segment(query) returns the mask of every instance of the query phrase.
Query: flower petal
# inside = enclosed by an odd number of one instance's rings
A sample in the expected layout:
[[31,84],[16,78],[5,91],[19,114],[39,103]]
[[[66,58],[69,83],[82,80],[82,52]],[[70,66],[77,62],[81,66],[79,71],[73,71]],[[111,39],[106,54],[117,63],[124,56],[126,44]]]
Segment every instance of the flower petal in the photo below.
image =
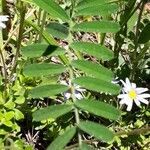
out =
[[75,93],[75,97],[80,100],[81,99],[83,98],[82,94],[78,92],[79,93]]
[[139,97],[140,98],[150,98],[150,94],[142,94],[138,95]]
[[135,99],[137,100],[134,100],[135,104],[138,106],[140,106],[140,102],[139,99]]
[[131,88],[131,84],[128,77],[127,79],[126,77],[126,85]]
[[0,22],[0,28],[6,28],[6,25],[4,23]]
[[121,94],[116,97],[122,99],[123,98],[127,98],[127,94]]
[[148,91],[148,88],[136,88],[137,95],[138,94],[140,94],[145,92]]
[[133,89],[136,89],[136,84],[135,83],[131,83]]
[[149,102],[147,102],[149,101],[143,98],[140,98],[139,101],[147,105],[148,105]]
[[126,104],[126,99],[122,99],[119,103],[120,103],[120,105]]
[[127,106],[127,111],[131,111],[133,105],[133,101],[130,101]]
[[71,93],[69,92],[65,92],[64,95],[65,100],[66,99],[70,99],[71,97]]
[[8,17],[10,16],[7,15],[0,15],[0,22],[7,21],[8,21]]

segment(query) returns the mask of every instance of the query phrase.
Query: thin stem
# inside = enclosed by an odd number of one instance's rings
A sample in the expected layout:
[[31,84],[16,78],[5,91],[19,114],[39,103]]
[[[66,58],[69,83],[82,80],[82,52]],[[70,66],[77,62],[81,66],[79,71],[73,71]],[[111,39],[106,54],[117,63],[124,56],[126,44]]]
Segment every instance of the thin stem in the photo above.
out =
[[19,33],[17,41],[17,45],[16,52],[14,60],[14,62],[10,76],[11,77],[16,70],[18,57],[19,57],[21,44],[23,34],[24,26],[25,17],[26,7],[23,2],[20,2],[20,20]]
[[[73,85],[72,81],[74,78],[74,73],[72,67],[70,66],[69,68],[69,72],[71,83],[71,94],[73,102],[77,101],[76,100],[75,91],[74,83]],[[68,53],[69,57],[70,63],[71,64],[72,59],[71,52],[69,48],[70,44],[72,43],[73,39],[71,31],[69,31],[69,34],[67,42],[68,40],[68,48],[66,49]],[[75,108],[74,111],[76,124],[79,124],[80,123],[80,119],[79,112],[77,108]],[[78,132],[78,141],[80,147],[82,143],[82,138],[80,132]],[[70,28],[72,28],[72,22],[70,22]]]
[[[0,54],[2,65],[2,74],[4,78],[4,93],[3,97],[4,95],[4,100],[6,100],[7,94],[7,69],[5,61],[5,59],[2,48],[3,46],[3,38],[2,29],[0,32]],[[6,1],[1,1],[0,4],[1,8],[0,6],[0,12],[3,12],[3,8],[4,8],[6,3],[4,2]]]
[[[39,9],[38,14],[37,18],[38,17],[37,25],[40,26],[41,17],[41,13],[42,11],[40,7]],[[39,33],[37,32],[36,34],[35,41],[39,40],[38,39],[38,37]]]
[[6,99],[7,93],[7,78],[8,80],[7,75],[7,66],[6,68],[5,59],[2,51],[0,48],[0,54],[2,62],[3,69],[2,73],[3,71],[4,80],[5,86],[4,84],[4,89],[5,93],[4,94],[4,99]]
[[[74,111],[76,123],[77,124],[81,123],[80,122],[79,112],[77,108],[75,108]],[[74,86],[71,81],[71,87],[72,99],[74,103],[76,101],[75,90]],[[82,138],[80,132],[78,132],[78,141],[80,147],[82,143]],[[70,76],[70,80],[72,81],[74,77],[73,76],[73,71],[71,67],[70,69],[70,74],[69,72]]]
[[39,38],[38,42],[40,43],[42,39],[43,28],[44,28],[46,17],[46,12],[44,11],[42,19],[41,27],[40,31]]
[[115,134],[117,136],[126,135],[130,136],[128,135],[135,135],[144,134],[150,131],[150,126],[145,126],[147,127],[138,128],[140,129],[135,129],[131,131],[127,132],[128,131],[120,131]]
[[145,1],[142,1],[141,5],[141,9],[139,14],[136,27],[135,36],[135,42],[134,40],[135,48],[133,54],[133,68],[132,72],[131,76],[132,74],[131,78],[134,79],[135,77],[135,75],[137,63],[136,59],[137,55],[137,49],[139,45],[138,43],[139,35],[140,31],[139,33],[140,24],[142,16],[142,14],[144,9],[145,3]]

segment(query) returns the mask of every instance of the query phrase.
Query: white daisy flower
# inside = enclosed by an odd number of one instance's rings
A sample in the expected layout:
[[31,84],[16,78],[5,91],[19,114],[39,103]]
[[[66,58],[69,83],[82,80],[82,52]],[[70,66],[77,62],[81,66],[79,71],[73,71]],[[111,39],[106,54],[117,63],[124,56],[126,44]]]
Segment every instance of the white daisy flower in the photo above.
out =
[[[82,93],[86,90],[84,89],[83,89],[79,86],[75,84],[74,86],[75,88],[75,97],[80,100],[81,99],[83,98],[83,94]],[[68,91],[63,93],[64,97],[66,100],[71,98],[71,92],[69,89]],[[71,86],[71,83],[69,79],[69,82],[64,81],[60,81],[60,83],[64,85]]]
[[10,16],[6,15],[0,15],[0,29],[5,28],[6,28],[6,26],[4,22],[8,21],[8,17]]
[[147,89],[149,88],[136,87],[136,84],[135,83],[131,83],[128,78],[126,78],[126,82],[125,82],[121,80],[121,81],[123,85],[124,86],[122,90],[123,94],[118,95],[118,98],[121,99],[120,104],[123,105],[121,104],[126,104],[127,106],[127,111],[131,111],[133,104],[134,101],[136,105],[139,106],[140,106],[141,102],[145,104],[148,104],[149,103],[148,100],[145,99],[150,97],[150,94],[146,93],[143,93],[149,90]]

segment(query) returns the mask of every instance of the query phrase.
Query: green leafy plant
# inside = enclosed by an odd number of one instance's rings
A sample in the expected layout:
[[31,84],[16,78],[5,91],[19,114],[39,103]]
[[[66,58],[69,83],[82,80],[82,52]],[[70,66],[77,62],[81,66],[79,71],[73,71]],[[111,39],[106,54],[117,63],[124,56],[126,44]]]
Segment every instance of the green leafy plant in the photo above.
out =
[[[99,1],[98,3],[89,1],[86,2],[82,1],[77,2],[72,0],[70,3],[70,13],[61,8],[57,2],[53,1],[44,0],[36,1],[38,0],[33,0],[33,2],[46,12],[53,18],[61,21],[52,22],[46,26],[46,30],[53,36],[65,40],[68,44],[66,48],[60,48],[58,44],[54,44],[46,40],[48,44],[39,43],[35,44],[32,44],[22,48],[22,54],[28,58],[27,60],[35,60],[41,57],[54,57],[58,56],[60,59],[60,64],[55,64],[42,62],[38,63],[34,63],[26,65],[23,71],[23,75],[30,77],[36,77],[53,76],[62,77],[61,73],[69,75],[69,79],[71,83],[70,87],[59,84],[56,80],[56,84],[52,83],[47,85],[39,85],[33,88],[29,92],[29,98],[41,98],[52,97],[59,94],[66,92],[70,90],[71,95],[71,99],[67,102],[63,104],[49,106],[38,110],[33,113],[33,121],[41,121],[46,120],[51,118],[56,119],[70,112],[74,112],[75,119],[74,123],[69,125],[68,130],[64,131],[64,133],[56,138],[50,145],[47,149],[61,149],[65,147],[70,141],[74,136],[77,132],[79,146],[83,145],[82,144],[82,130],[90,135],[94,136],[98,139],[108,142],[112,140],[114,136],[112,132],[104,126],[90,121],[80,121],[80,112],[85,111],[94,115],[114,120],[118,120],[120,113],[117,109],[110,105],[100,101],[89,98],[81,99],[79,102],[76,98],[75,93],[75,84],[76,84],[88,90],[107,94],[112,95],[120,93],[120,87],[117,85],[110,82],[113,80],[113,72],[97,62],[103,61],[102,62],[111,60],[114,56],[113,52],[103,45],[99,43],[95,42],[86,42],[78,40],[74,40],[74,35],[80,32],[86,32],[98,34],[103,33],[115,33],[120,29],[119,24],[112,21],[106,20],[105,17],[113,12],[118,8],[116,4],[108,1]],[[94,15],[101,16],[105,19],[99,19],[91,21],[78,22],[78,18],[82,16],[90,16]],[[84,59],[85,54],[86,55],[96,58],[96,62],[92,62]],[[78,78],[74,71],[81,71]],[[76,56],[76,61],[72,55],[73,52]],[[95,7],[99,10],[101,11],[95,11]],[[45,38],[43,34],[44,40]]]

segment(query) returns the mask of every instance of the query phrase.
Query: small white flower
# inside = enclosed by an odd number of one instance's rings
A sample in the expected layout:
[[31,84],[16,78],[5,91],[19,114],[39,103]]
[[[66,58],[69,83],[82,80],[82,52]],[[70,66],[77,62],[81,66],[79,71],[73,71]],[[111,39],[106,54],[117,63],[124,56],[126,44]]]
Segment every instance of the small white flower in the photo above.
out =
[[127,111],[131,111],[133,104],[134,101],[136,105],[139,106],[140,106],[141,102],[145,104],[148,104],[149,103],[148,100],[145,99],[150,97],[150,94],[144,93],[145,92],[149,90],[146,88],[138,87],[137,88],[135,83],[131,83],[128,78],[126,78],[126,82],[125,82],[121,80],[121,81],[123,85],[124,86],[122,90],[123,94],[118,95],[118,98],[121,99],[120,104],[123,105],[121,104],[126,104],[127,106]]
[[6,28],[6,27],[5,23],[2,23],[8,21],[8,17],[10,16],[6,15],[0,15],[0,29],[5,28]]
[[[83,89],[79,86],[75,84],[74,86],[75,88],[75,97],[80,100],[81,98],[82,100],[83,96],[82,92],[86,91],[84,90],[86,89]],[[71,98],[71,92],[69,89],[66,93],[65,91],[64,94],[63,93],[65,100],[66,98],[66,100]],[[71,85],[70,79],[68,83],[65,81],[60,81],[61,84],[66,85],[70,87]]]

